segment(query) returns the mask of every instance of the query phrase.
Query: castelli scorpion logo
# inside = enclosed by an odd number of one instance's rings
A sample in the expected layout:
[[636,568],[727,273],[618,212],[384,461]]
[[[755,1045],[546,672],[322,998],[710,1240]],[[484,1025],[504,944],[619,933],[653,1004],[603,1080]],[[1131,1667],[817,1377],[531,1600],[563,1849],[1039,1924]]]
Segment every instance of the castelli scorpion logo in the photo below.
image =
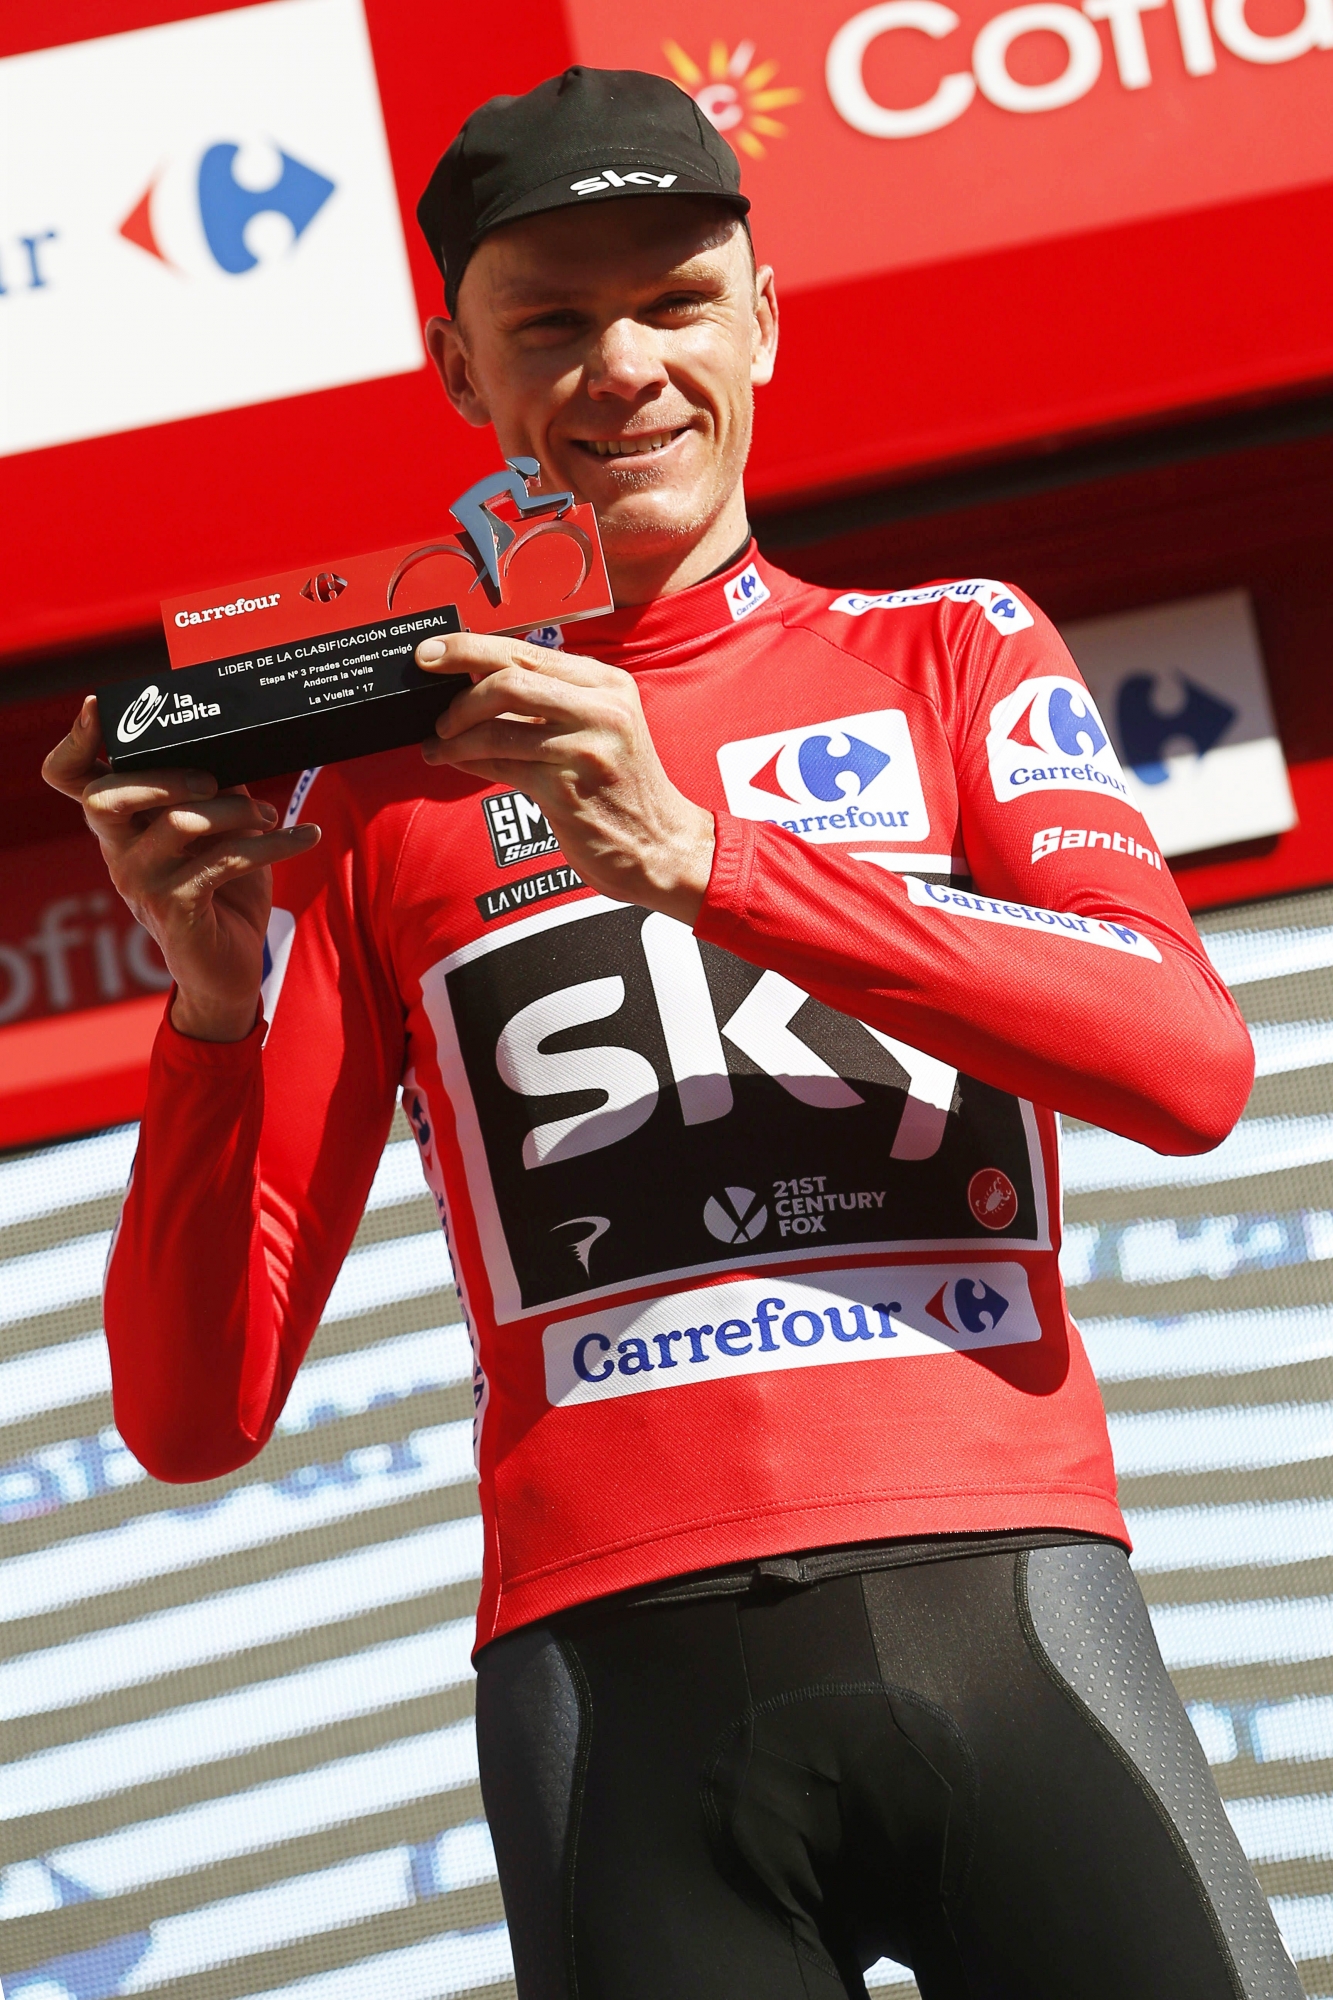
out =
[[[506,602],[506,581],[511,565],[521,549],[540,535],[555,534],[574,541],[582,556],[580,573],[565,597],[574,597],[587,579],[592,563],[592,544],[584,529],[562,519],[576,503],[572,492],[530,493],[529,483],[540,476],[541,467],[534,458],[519,456],[506,460],[506,468],[479,480],[453,502],[450,510],[463,532],[412,551],[398,564],[388,583],[387,606],[392,611],[395,595],[405,576],[416,566],[431,557],[452,556],[464,561],[473,574],[467,590],[485,589],[494,603]],[[508,499],[521,517],[517,526],[492,510],[491,502]],[[533,516],[544,516],[525,526]]]

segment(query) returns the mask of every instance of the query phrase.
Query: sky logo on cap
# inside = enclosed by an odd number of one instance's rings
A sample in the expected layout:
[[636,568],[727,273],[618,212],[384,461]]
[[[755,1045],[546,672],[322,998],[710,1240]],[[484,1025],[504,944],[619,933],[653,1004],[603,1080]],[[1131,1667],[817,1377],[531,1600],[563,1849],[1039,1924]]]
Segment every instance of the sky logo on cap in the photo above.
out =
[[[335,191],[336,182],[278,147],[245,149],[230,140],[207,145],[194,170],[173,165],[154,178],[119,228],[119,235],[162,262],[186,272],[198,266],[201,246],[215,266],[232,277],[249,273],[276,250],[272,233],[266,230],[257,255],[250,227],[259,218],[273,217],[290,227],[286,247],[294,246]],[[251,185],[256,154],[266,150],[277,157],[258,186]],[[243,178],[237,175],[238,158],[242,163]]]
[[740,817],[774,823],[814,843],[885,841],[895,844],[918,842],[929,835],[929,821],[907,718],[902,710],[886,710],[800,726],[721,746],[716,754],[729,810]]
[[623,175],[609,168],[602,168],[597,175],[583,178],[570,184],[571,190],[580,196],[623,188],[653,188],[661,192],[669,189],[679,177],[673,173],[662,174],[640,169]]

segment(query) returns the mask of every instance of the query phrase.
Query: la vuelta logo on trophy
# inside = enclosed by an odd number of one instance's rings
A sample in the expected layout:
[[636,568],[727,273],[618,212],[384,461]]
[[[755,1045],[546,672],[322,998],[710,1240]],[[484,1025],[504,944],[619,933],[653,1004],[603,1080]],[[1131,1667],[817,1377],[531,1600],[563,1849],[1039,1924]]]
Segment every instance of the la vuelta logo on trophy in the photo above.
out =
[[537,624],[596,614],[609,601],[602,574],[593,611],[581,608],[581,599],[602,564],[592,508],[576,503],[573,492],[533,493],[530,486],[541,474],[537,460],[519,455],[466,490],[450,507],[461,532],[407,552],[396,565],[387,585],[387,610],[412,609],[424,589],[433,605],[444,596],[457,604],[466,629],[489,632],[525,629]]

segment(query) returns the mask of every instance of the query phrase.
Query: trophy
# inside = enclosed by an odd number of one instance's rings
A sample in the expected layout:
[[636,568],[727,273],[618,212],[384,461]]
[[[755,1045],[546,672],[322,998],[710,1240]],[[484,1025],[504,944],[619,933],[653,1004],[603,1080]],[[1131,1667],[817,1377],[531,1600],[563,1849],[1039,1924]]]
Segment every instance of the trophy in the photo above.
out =
[[430,674],[415,666],[414,650],[425,639],[461,631],[514,635],[601,615],[613,606],[593,508],[567,492],[533,492],[539,462],[521,455],[467,489],[450,507],[457,533],[309,569],[291,570],[231,589],[200,592],[164,601],[162,609],[172,673],[152,680],[122,682],[96,691],[106,755],[113,771],[189,766],[209,770],[224,787],[424,740],[469,676]]

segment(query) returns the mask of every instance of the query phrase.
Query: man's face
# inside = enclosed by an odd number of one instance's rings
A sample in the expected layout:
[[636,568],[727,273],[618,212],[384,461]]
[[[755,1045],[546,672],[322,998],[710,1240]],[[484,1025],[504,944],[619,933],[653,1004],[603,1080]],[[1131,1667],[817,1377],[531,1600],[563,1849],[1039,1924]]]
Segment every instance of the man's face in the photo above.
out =
[[776,347],[776,309],[771,270],[756,274],[745,230],[723,207],[694,198],[644,197],[558,210],[503,226],[482,240],[461,281],[456,323],[432,320],[427,337],[451,400],[470,423],[492,424],[505,457],[529,453],[541,462],[546,486],[568,488],[595,505],[609,557],[643,555],[693,541],[716,520],[739,487],[750,440],[753,386],[770,380]]

